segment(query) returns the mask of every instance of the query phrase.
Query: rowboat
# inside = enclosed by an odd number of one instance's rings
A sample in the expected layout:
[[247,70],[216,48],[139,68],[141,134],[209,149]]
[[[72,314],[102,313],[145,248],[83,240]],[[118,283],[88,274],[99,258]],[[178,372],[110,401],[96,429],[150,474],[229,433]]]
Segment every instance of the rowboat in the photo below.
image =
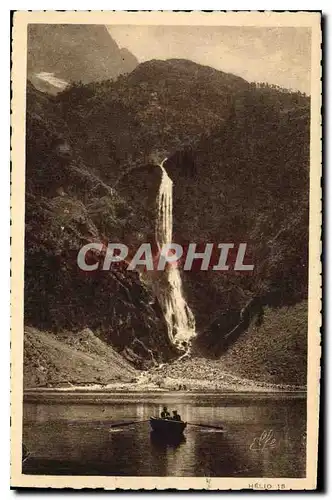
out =
[[153,417],[150,417],[150,424],[153,431],[162,434],[170,436],[174,435],[177,436],[182,435],[188,423],[182,421],[178,421],[170,419],[166,419]]

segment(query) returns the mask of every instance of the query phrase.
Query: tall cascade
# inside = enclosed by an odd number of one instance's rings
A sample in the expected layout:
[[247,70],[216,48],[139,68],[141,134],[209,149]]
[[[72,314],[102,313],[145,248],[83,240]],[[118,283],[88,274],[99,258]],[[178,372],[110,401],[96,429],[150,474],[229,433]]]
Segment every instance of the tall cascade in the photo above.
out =
[[[166,266],[163,272],[163,282],[159,295],[167,324],[169,337],[172,343],[182,350],[187,350],[190,346],[190,341],[195,335],[195,320],[192,312],[187,304],[183,295],[182,284],[180,272],[175,263]],[[155,233],[159,251],[166,244],[172,243],[173,221],[173,183],[163,166],[164,160],[160,165],[162,172],[161,182],[157,199],[157,216]]]

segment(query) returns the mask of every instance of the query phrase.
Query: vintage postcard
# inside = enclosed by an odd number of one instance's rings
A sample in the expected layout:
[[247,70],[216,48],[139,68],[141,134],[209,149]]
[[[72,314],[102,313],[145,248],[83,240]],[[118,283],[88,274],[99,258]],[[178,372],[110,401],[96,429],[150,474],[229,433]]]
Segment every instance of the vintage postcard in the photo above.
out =
[[314,490],[317,484],[321,303],[320,261],[321,207],[321,14],[310,12],[17,12],[13,16],[12,47],[12,384],[11,457],[12,487],[211,490]]

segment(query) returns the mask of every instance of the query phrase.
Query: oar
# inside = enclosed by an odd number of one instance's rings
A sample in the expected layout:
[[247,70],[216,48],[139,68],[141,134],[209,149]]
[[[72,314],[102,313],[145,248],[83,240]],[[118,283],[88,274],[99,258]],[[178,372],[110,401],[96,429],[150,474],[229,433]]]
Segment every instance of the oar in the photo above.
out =
[[187,422],[188,425],[198,426],[200,427],[211,428],[220,430],[224,430],[224,428],[220,426],[217,426],[205,424],[195,423]]
[[110,424],[111,426],[111,428],[125,426],[147,422],[150,420],[148,419],[144,420],[138,421],[133,421],[121,423]]

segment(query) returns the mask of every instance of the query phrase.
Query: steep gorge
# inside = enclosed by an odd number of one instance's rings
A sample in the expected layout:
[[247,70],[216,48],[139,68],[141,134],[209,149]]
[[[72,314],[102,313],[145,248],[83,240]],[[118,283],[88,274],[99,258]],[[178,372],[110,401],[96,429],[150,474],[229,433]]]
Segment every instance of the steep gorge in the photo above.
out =
[[[247,242],[255,263],[254,274],[176,270],[183,282],[181,294],[196,318],[197,348],[207,356],[222,354],[227,336],[237,325],[245,323],[242,334],[253,321],[264,321],[263,307],[271,307],[276,313],[306,300],[307,280],[307,245],[309,138],[309,97],[275,88],[254,85],[236,77],[185,60],[145,62],[127,76],[120,76],[115,82],[107,81],[73,86],[52,99],[28,86],[27,144],[26,321],[33,326],[54,331],[66,329],[77,331],[87,327],[141,368],[176,357],[169,338],[170,313],[164,317],[162,305],[145,277],[119,268],[106,275],[102,273],[86,276],[77,273],[75,256],[81,245],[91,240],[124,242],[135,248],[141,242],[155,243],[156,197],[162,181],[162,173],[156,165],[167,155],[168,159],[163,165],[167,176],[173,184],[173,241],[186,245],[190,242]],[[306,330],[289,328],[277,349],[285,349],[290,357],[295,345],[306,345]],[[240,311],[248,311],[249,317],[243,322]],[[287,380],[287,370],[283,367],[283,379]],[[298,314],[306,314],[302,307]]]

